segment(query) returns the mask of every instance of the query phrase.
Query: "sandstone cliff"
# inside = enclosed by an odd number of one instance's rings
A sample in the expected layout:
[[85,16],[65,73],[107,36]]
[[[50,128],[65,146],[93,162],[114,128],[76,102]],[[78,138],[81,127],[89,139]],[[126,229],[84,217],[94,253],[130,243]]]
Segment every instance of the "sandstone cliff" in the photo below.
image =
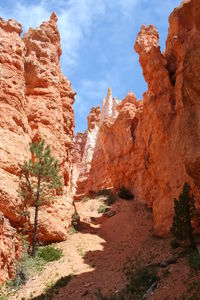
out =
[[[0,232],[0,239],[5,245],[9,245],[13,236],[12,246],[8,252],[6,246],[0,250],[4,261],[0,262],[1,266],[0,280],[12,275],[10,270],[15,254],[15,248],[14,243],[15,229],[11,229],[8,221],[4,217],[10,220],[12,226],[16,228],[20,226],[21,217],[20,212],[23,205],[18,193],[20,168],[24,160],[28,160],[30,155],[29,146],[31,142],[44,138],[47,143],[51,145],[53,155],[58,159],[63,176],[66,193],[69,189],[71,170],[71,164],[70,149],[72,142],[74,127],[74,115],[72,107],[75,95],[68,80],[64,77],[60,69],[60,57],[61,53],[60,38],[56,23],[57,18],[54,12],[48,22],[43,22],[41,26],[35,29],[30,29],[21,39],[22,26],[14,20],[5,21],[0,19],[0,141],[0,210],[3,221]],[[43,242],[60,241],[66,238],[73,211],[72,199],[68,196],[57,197],[55,202],[46,207],[41,208],[39,212],[39,240]],[[33,225],[33,208],[30,207],[31,216],[29,225]],[[7,231],[13,233],[7,235]]]
[[141,201],[146,201],[153,210],[154,226],[154,233],[159,236],[166,236],[169,232],[173,215],[174,197],[178,197],[185,181],[189,182],[195,195],[197,209],[200,203],[199,195],[200,159],[199,151],[200,145],[199,101],[200,71],[199,61],[200,37],[199,31],[200,23],[200,4],[194,0],[182,2],[180,6],[174,10],[169,19],[169,29],[165,53],[161,53],[159,43],[159,34],[154,26],[142,26],[135,44],[135,49],[139,56],[139,60],[143,70],[144,77],[148,85],[148,90],[143,96],[143,107],[141,101],[137,101],[133,94],[129,93],[121,103],[116,106],[118,113],[114,118],[106,118],[111,112],[109,101],[107,106],[103,105],[101,116],[107,116],[102,118],[99,127],[89,173],[85,179],[85,194],[90,190],[96,190],[107,187],[118,189],[123,185],[132,190],[136,197]]

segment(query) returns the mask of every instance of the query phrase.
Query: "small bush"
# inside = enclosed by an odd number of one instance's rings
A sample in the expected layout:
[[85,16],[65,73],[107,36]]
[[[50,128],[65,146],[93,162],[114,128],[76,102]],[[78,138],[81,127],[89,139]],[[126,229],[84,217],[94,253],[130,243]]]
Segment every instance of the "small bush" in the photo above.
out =
[[73,226],[76,231],[79,231],[80,227],[80,217],[77,211],[73,214],[72,219],[71,226]]
[[98,212],[99,214],[104,213],[107,211],[108,207],[103,204],[101,204],[98,209]]
[[123,186],[120,190],[118,194],[119,197],[123,199],[130,200],[134,199],[134,196],[130,190],[129,190]]
[[175,239],[173,239],[170,244],[171,244],[172,249],[175,249],[179,247],[180,246],[179,242]]
[[105,204],[109,206],[113,204],[116,200],[117,197],[116,196],[114,193],[107,189],[101,189],[103,190],[98,190],[96,194],[98,196],[103,196],[107,198],[104,201]]
[[62,251],[61,249],[57,249],[53,247],[49,246],[42,248],[37,251],[37,257],[42,258],[44,261],[49,262],[53,261],[58,260],[62,257]]
[[76,233],[77,233],[77,231],[73,225],[72,224],[69,228],[69,234],[72,235]]
[[192,254],[188,255],[187,260],[190,267],[192,269],[196,271],[200,270],[200,256],[198,252],[193,252]]
[[31,256],[27,253],[26,249],[23,250],[20,260],[16,262],[16,267],[15,278],[12,280],[6,282],[5,289],[5,295],[8,295],[12,290],[16,290],[20,289],[22,285],[24,285],[27,281],[29,279],[36,273],[41,271],[47,263],[56,260],[60,259],[62,255],[62,250],[60,249],[56,249],[50,246],[45,246],[47,247],[43,247],[39,248],[37,252],[35,257]]
[[174,236],[177,240],[182,241],[185,243],[190,243],[191,248],[195,249],[195,241],[193,232],[192,221],[194,217],[195,213],[194,197],[190,192],[190,187],[188,183],[184,183],[183,189],[180,195],[179,196],[178,201],[175,197],[174,202],[174,211],[175,213],[173,219],[173,223],[171,229],[171,231]]
[[22,255],[21,259],[16,264],[16,268],[15,277],[14,279],[7,282],[6,285],[6,286],[8,294],[11,289],[18,290],[22,285],[26,283],[26,281],[32,276],[30,275],[41,271],[44,266],[47,262],[44,259],[37,256],[35,257],[33,257],[24,252]]
[[21,265],[19,264],[16,269],[16,272],[15,277],[12,281],[11,280],[8,284],[9,287],[15,289],[19,289],[20,287],[21,286],[25,284],[29,277],[29,273],[27,269],[24,265]]
[[127,295],[128,294],[135,295],[135,297],[137,296],[139,300],[152,284],[158,280],[158,278],[156,274],[156,269],[149,269],[146,267],[141,266],[140,264],[136,263],[133,270],[132,267],[127,267],[129,268],[125,269],[125,274],[127,278],[128,282],[126,286]]
[[110,193],[108,196],[108,197],[105,201],[105,202],[109,207],[111,205],[115,202],[117,198],[115,194],[114,193]]

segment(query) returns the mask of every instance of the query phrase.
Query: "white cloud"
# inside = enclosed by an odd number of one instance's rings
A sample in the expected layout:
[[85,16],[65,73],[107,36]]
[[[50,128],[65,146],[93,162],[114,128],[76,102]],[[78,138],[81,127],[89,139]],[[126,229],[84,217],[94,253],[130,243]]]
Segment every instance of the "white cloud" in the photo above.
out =
[[58,0],[60,1],[52,0],[42,0],[36,4],[24,3],[20,1],[16,1],[12,7],[6,10],[0,7],[0,14],[4,19],[13,18],[20,22],[23,26],[23,30],[27,31],[29,27],[35,27],[40,25],[44,21],[49,19],[52,10],[55,10],[58,16],[58,25],[61,37],[61,41],[63,52],[62,62],[65,67],[70,67],[75,64],[81,47],[81,44],[91,32],[96,19],[100,17],[109,18],[112,14],[112,10],[120,8],[120,12],[126,15],[131,12],[130,8],[138,2],[138,0],[70,0]]
[[0,5],[0,14],[4,19],[8,19],[13,18],[22,24],[24,32],[25,31],[26,31],[31,27],[36,27],[40,25],[42,21],[47,20],[49,19],[50,13],[45,7],[43,1],[36,5],[28,4],[30,5],[25,5],[20,2],[21,1],[16,1],[12,8],[3,10]]
[[107,90],[108,86],[108,82],[105,80],[93,80],[85,79],[80,81],[79,89],[84,96],[86,96],[90,99],[94,98],[92,99],[96,100],[97,98],[100,100],[102,100],[105,95],[105,91]]

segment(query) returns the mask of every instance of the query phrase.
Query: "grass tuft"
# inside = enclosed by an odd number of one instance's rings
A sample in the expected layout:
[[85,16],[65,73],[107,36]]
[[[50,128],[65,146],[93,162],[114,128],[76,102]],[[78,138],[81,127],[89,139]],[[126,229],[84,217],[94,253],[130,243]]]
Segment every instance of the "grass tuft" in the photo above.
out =
[[62,255],[62,251],[61,249],[57,249],[51,246],[47,246],[47,247],[40,248],[37,252],[36,256],[39,258],[41,258],[46,262],[51,262],[57,260],[58,260],[62,257],[63,253]]

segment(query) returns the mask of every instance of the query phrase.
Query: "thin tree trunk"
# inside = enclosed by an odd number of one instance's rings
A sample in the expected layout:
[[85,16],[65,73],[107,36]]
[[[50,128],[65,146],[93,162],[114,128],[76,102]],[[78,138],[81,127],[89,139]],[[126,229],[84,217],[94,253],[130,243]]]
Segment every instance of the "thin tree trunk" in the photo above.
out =
[[37,234],[38,218],[38,213],[39,205],[40,189],[40,173],[38,176],[38,183],[36,196],[35,209],[34,227],[33,243],[31,256],[35,256],[36,252],[37,238]]

